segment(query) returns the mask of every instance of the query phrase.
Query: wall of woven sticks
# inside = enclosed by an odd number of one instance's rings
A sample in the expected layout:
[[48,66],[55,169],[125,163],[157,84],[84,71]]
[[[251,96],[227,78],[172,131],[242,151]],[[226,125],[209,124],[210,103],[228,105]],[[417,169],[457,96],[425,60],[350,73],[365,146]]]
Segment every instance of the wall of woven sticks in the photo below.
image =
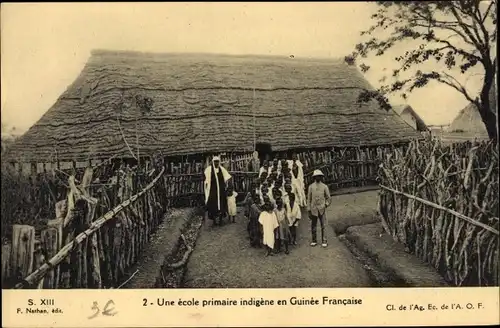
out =
[[324,175],[324,181],[332,190],[351,187],[360,187],[373,185],[377,185],[377,177],[378,167],[385,156],[391,152],[394,148],[404,148],[404,145],[391,145],[389,146],[365,147],[339,148],[335,148],[319,151],[308,151],[298,153],[298,157],[304,165],[304,176],[306,186],[312,183],[312,173],[314,169],[320,169]]
[[[241,194],[246,193],[257,176],[259,162],[252,162],[253,153],[246,153],[224,153],[201,155],[203,154],[162,159],[165,167],[167,195],[173,206],[190,206],[202,203],[203,197],[203,171],[209,165],[213,155],[219,155],[222,165],[232,173],[235,190]],[[64,181],[73,173],[78,180],[89,165],[97,169],[94,184],[115,184],[118,178],[114,174],[121,167],[125,170],[134,170],[135,163],[114,157],[104,160],[94,160],[82,162],[74,161],[55,163],[49,163],[15,164],[13,169],[27,178],[32,187],[28,188],[31,200],[36,200],[39,206],[34,206],[40,210],[26,217],[47,217],[55,202],[61,200],[65,193]],[[382,158],[392,149],[398,146],[335,148],[317,150],[297,151],[296,153],[304,166],[306,185],[312,182],[310,175],[315,167],[321,169],[325,175],[325,182],[333,189],[375,185],[378,166]],[[274,153],[271,159],[276,158],[281,158],[291,159],[291,152]],[[151,159],[143,159],[146,172],[151,165]],[[21,217],[20,213],[13,215]]]
[[151,236],[165,218],[172,202],[166,195],[164,168],[159,165],[151,174],[137,175],[132,171],[122,171],[116,184],[102,185],[92,183],[98,175],[99,171],[88,167],[80,179],[71,176],[66,180],[70,185],[64,198],[55,204],[52,215],[45,225],[37,227],[27,224],[15,224],[10,227],[12,233],[11,242],[2,246],[2,288],[9,288],[116,288],[127,275],[127,271],[139,260],[142,251],[149,241]]
[[379,175],[381,187],[379,202],[379,211],[386,231],[405,245],[408,251],[432,265],[452,284],[458,286],[499,286],[499,206],[498,193],[499,189],[498,148],[494,142],[466,143],[444,146],[437,140],[419,143],[413,142],[406,151],[397,149],[384,159]]

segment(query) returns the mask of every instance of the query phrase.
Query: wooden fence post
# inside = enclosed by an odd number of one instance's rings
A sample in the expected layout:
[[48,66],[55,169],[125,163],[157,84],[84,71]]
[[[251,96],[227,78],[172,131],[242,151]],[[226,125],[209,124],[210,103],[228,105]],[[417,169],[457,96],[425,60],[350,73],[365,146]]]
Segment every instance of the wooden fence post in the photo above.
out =
[[14,275],[18,278],[24,278],[32,272],[34,257],[35,235],[35,229],[33,226],[25,225],[13,225],[12,244],[12,267]]
[[1,264],[2,266],[1,271],[2,269],[1,274],[2,288],[4,287],[4,283],[6,283],[10,279],[12,275],[10,263],[11,255],[11,244],[7,244],[2,246],[2,255]]
[[[35,240],[34,260],[33,269],[34,270],[35,270],[41,267],[47,259],[43,253],[41,242],[39,240]],[[37,282],[36,287],[38,289],[42,289],[44,284],[44,281],[45,277],[43,277]]]
[[[46,229],[41,231],[41,241],[44,248],[46,252],[47,259],[50,259],[57,254],[61,246],[62,234],[62,230],[58,227],[52,226]],[[59,273],[59,266],[47,272],[44,281],[44,289],[58,289]]]

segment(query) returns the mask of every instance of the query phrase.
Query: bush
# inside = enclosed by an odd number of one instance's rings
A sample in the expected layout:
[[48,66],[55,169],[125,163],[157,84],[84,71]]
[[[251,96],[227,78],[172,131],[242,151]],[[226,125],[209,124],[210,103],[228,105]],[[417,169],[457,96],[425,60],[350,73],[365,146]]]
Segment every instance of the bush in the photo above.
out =
[[11,165],[2,162],[1,177],[1,217],[2,243],[11,239],[12,229],[12,225],[17,224],[25,224],[34,226],[37,231],[44,227],[49,219],[55,218],[55,205],[56,201],[64,197],[62,193],[57,191],[58,187],[57,178],[51,179],[45,175],[39,175],[35,177],[31,177],[24,176],[15,171]]

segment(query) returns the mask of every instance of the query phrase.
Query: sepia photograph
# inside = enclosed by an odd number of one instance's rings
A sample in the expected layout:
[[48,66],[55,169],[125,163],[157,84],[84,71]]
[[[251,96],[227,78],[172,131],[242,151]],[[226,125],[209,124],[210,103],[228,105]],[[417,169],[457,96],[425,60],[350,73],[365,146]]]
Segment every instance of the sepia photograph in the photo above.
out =
[[497,1],[405,1],[249,3],[10,3],[1,5],[1,185],[2,289],[171,289],[338,288],[499,287],[499,165],[497,101]]

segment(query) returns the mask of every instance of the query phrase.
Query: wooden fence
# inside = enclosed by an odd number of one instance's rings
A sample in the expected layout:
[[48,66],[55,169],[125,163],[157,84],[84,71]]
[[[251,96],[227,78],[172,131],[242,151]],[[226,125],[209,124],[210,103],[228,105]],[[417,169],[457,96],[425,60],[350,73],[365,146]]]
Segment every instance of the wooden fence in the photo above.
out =
[[[75,184],[75,177],[71,175],[68,181],[70,188],[67,199],[56,204],[56,219],[49,221],[47,227],[38,234],[33,226],[25,225],[13,225],[12,245],[7,244],[2,247],[2,287],[7,288],[107,288],[116,287],[126,275],[128,269],[139,259],[139,255],[153,233],[164,218],[168,203],[166,188],[167,181],[164,176],[165,169],[158,170],[148,181],[139,179],[133,180],[131,174],[127,174],[121,183],[105,188],[91,188],[93,169],[88,167],[79,185]],[[146,182],[150,183],[142,189],[141,187]],[[132,195],[135,189],[140,191]],[[121,203],[115,206],[116,200]]]
[[383,161],[379,174],[381,186],[379,198],[379,211],[385,230],[397,240],[403,243],[409,252],[434,266],[445,278],[448,282],[457,286],[497,286],[499,282],[498,262],[499,258],[498,148],[494,142],[469,143],[445,146],[438,140],[422,142],[413,142],[406,151],[396,150]]
[[[37,210],[36,225],[30,220],[7,226],[12,232],[9,242],[2,247],[2,287],[7,288],[15,286],[33,288],[115,288],[126,276],[128,271],[137,261],[140,253],[164,217],[168,208],[204,204],[203,177],[204,165],[195,161],[189,162],[153,164],[160,160],[154,159],[146,169],[140,172],[124,164],[97,162],[76,170],[70,167],[67,171],[63,168],[39,174],[29,187],[37,190],[26,201],[39,200],[31,205],[22,203],[19,207]],[[391,147],[375,147],[371,148],[350,148],[303,152],[298,154],[306,169],[305,176],[306,183],[310,183],[312,170],[318,168],[322,169],[326,176],[326,182],[333,188],[374,184],[378,165],[385,155],[391,151]],[[249,191],[251,183],[257,178],[258,172],[230,171],[235,189],[242,196]],[[247,154],[237,158],[237,164],[244,168],[252,158]],[[56,217],[48,221],[40,219],[47,216]],[[25,216],[33,218],[33,212],[26,212]]]
[[356,187],[374,185],[378,185],[377,178],[378,168],[384,157],[397,147],[395,146],[378,146],[380,147],[362,148],[345,148],[341,149],[335,148],[329,151],[300,153],[299,156],[305,167],[304,178],[306,186],[313,182],[312,174],[315,169],[320,169],[324,175],[324,182],[333,190],[350,187]]

